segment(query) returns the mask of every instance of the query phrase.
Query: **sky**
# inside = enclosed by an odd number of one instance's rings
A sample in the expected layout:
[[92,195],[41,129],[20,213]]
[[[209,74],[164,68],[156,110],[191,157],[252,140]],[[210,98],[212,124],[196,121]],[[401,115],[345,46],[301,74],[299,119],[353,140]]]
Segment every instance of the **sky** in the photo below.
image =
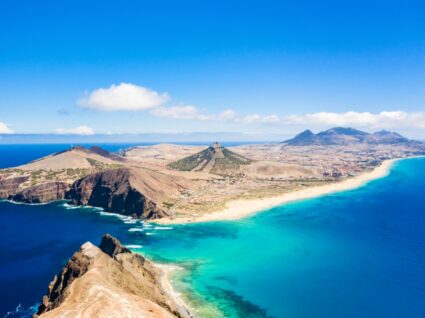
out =
[[172,134],[197,132],[241,134],[267,139],[274,135],[291,135],[307,128],[317,131],[336,126],[348,126],[370,131],[385,129],[398,131],[412,138],[425,139],[425,3],[421,1],[210,1],[84,1],[0,1],[0,134],[108,135],[154,133]]

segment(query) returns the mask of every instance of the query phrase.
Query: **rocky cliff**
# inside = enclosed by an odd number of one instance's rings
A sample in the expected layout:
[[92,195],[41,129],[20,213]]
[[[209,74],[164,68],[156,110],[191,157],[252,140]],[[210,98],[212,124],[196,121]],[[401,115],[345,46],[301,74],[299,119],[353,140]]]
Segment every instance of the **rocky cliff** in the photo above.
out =
[[50,182],[26,188],[14,194],[9,196],[9,199],[15,201],[19,202],[32,203],[44,203],[63,199],[67,190],[69,189],[69,185],[65,183],[61,182]]
[[[178,187],[171,185],[166,180],[158,182],[154,184],[147,184],[140,179],[148,178],[144,175],[140,173],[136,176],[134,171],[128,168],[117,168],[94,173],[77,180],[72,184],[56,181],[43,183],[31,186],[26,185],[30,177],[28,176],[8,177],[0,176],[0,198],[18,202],[31,203],[42,203],[65,199],[70,200],[70,203],[76,205],[89,205],[102,208],[106,211],[132,216],[144,219],[156,219],[167,215],[164,209],[157,206],[156,202],[160,201],[163,196],[164,189],[177,189]],[[154,199],[148,197],[146,193],[152,194]]]
[[93,174],[76,181],[71,187],[69,191],[66,193],[65,198],[70,200],[72,204],[79,205],[89,205],[103,208],[107,211],[133,216],[138,218],[149,219],[159,218],[165,215],[164,211],[158,208],[156,204],[151,200],[147,198],[145,194],[141,192],[133,182],[134,176],[131,170],[127,168],[120,168],[109,170]]
[[45,203],[57,200],[67,199],[73,205],[89,205],[102,208],[107,211],[132,216],[143,219],[156,219],[167,215],[167,205],[162,204],[180,197],[181,193],[186,187],[185,178],[168,175],[128,163],[124,158],[98,147],[85,148],[80,145],[64,151],[53,154],[18,167],[0,169],[0,198],[23,203]]
[[9,178],[7,175],[3,176],[0,175],[0,198],[5,199],[9,199],[15,194],[19,191],[19,187],[22,183],[26,182],[29,178],[29,176],[21,176]]
[[0,198],[14,201],[28,203],[43,203],[63,199],[67,190],[69,189],[69,185],[63,182],[49,182],[37,185],[25,187],[21,186],[29,180],[29,176],[23,176],[8,178],[0,177]]
[[51,282],[35,317],[49,318],[54,317],[88,317],[93,318],[100,317],[105,318],[114,317],[191,317],[190,313],[171,296],[170,292],[163,288],[161,281],[162,273],[153,263],[139,255],[133,253],[122,245],[116,238],[107,234],[103,237],[99,248],[87,242],[74,254],[60,273]]

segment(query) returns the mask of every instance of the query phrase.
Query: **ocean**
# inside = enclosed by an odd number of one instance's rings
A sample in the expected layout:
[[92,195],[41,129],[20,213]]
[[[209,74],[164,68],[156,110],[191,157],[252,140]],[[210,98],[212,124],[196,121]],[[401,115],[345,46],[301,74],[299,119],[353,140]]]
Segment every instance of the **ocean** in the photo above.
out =
[[[98,209],[69,207],[65,202],[29,206],[0,201],[0,317],[30,317],[34,307],[46,292],[48,284],[76,249],[88,240],[98,244],[103,233],[115,235],[126,245],[157,262],[177,264],[181,269],[176,271],[172,277],[175,288],[198,313],[198,317],[259,317],[306,318],[339,317],[343,318],[374,317],[425,318],[425,187],[425,158],[397,161],[388,176],[371,182],[357,189],[283,205],[241,220],[184,225],[147,225],[141,222],[105,213]],[[32,152],[22,146],[0,146],[0,165],[4,167],[22,163],[60,149],[61,145],[36,145]],[[110,150],[121,149],[120,145],[110,145]]]

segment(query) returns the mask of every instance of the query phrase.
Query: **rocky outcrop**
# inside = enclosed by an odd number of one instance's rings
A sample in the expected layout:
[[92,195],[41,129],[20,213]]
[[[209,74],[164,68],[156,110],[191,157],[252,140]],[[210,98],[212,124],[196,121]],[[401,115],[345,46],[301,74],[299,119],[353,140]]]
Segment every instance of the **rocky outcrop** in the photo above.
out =
[[66,191],[70,188],[66,183],[60,182],[50,182],[26,188],[20,191],[15,194],[8,197],[8,199],[19,202],[32,203],[44,203],[64,199]]
[[134,177],[130,169],[126,168],[119,168],[96,173],[85,177],[75,182],[67,193],[65,197],[70,200],[72,204],[79,205],[89,205],[103,208],[104,210],[121,214],[128,215],[144,219],[152,219],[159,218],[165,215],[165,212],[158,208],[154,202],[150,200],[140,191],[133,184]]
[[99,247],[102,251],[112,257],[114,257],[119,254],[126,253],[131,253],[131,251],[127,248],[121,245],[121,244],[118,239],[108,234],[105,234],[102,239],[101,243]]
[[107,234],[103,238],[99,248],[87,242],[71,258],[61,272],[51,282],[35,317],[41,317],[45,318],[56,317],[108,318],[117,317],[191,317],[190,313],[182,305],[179,301],[173,298],[170,292],[162,286],[162,273],[153,263],[139,255],[131,252],[126,248],[115,238]]

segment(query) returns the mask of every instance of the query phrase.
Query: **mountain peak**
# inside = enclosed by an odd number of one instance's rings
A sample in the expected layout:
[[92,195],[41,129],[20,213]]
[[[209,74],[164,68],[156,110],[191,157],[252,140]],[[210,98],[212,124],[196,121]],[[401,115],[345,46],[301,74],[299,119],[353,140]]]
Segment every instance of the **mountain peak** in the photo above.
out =
[[183,171],[202,171],[222,175],[239,173],[240,165],[245,165],[251,163],[251,160],[221,146],[219,142],[214,142],[211,146],[199,152],[184,158],[171,163],[168,166],[173,169]]
[[322,134],[334,134],[351,136],[358,135],[368,135],[368,133],[360,130],[348,127],[335,127],[319,133],[319,135]]
[[211,147],[213,147],[215,149],[219,149],[223,148],[219,142],[214,142]]
[[315,134],[309,129],[307,129],[297,135],[298,136],[311,136]]
[[302,145],[317,144],[318,140],[317,136],[310,130],[308,129],[298,134],[293,138],[289,140],[288,140],[284,142],[290,145],[297,145],[301,146]]

